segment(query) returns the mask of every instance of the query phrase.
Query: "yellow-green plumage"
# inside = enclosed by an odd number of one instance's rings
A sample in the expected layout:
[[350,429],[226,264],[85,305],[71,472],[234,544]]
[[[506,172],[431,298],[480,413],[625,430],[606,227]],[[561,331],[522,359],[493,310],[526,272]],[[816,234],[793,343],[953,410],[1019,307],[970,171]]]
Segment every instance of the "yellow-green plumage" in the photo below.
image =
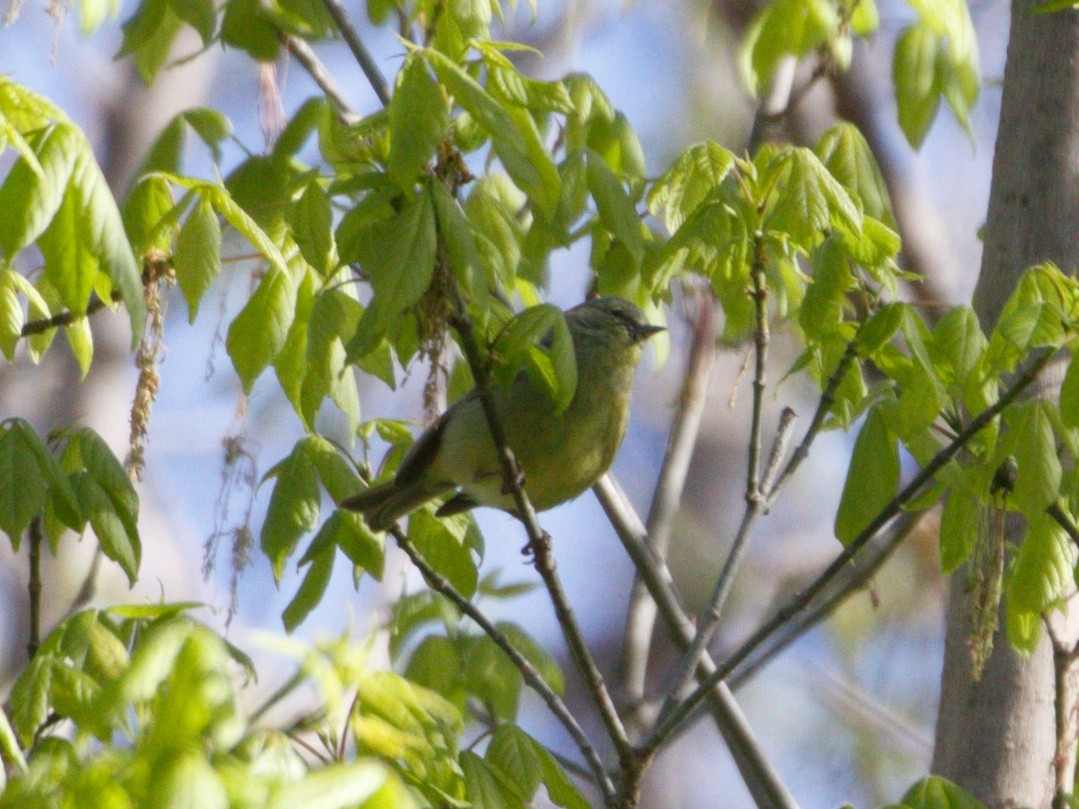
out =
[[[525,477],[526,492],[535,510],[544,510],[574,498],[591,486],[610,466],[626,431],[633,375],[640,360],[644,341],[661,328],[649,325],[639,308],[619,298],[600,298],[566,311],[565,319],[574,343],[578,382],[572,401],[560,414],[547,394],[534,388],[526,373],[519,374],[508,390],[493,385],[492,394],[498,417]],[[501,467],[480,401],[474,390],[449,408],[436,423],[418,438],[393,480],[343,500],[340,507],[361,512],[372,529],[381,531],[435,497],[459,491],[439,512],[452,514],[479,504],[513,510],[513,496],[505,492]]]

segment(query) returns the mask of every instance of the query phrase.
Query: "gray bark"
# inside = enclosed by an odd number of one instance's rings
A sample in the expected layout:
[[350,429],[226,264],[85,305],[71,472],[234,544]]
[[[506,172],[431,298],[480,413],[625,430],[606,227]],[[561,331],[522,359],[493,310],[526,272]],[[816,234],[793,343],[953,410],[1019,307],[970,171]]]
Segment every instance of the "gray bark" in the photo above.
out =
[[[1079,53],[1079,15],[1072,11],[1047,15],[1032,15],[1036,0],[1014,0],[1012,20],[981,272],[974,305],[985,329],[991,328],[1024,268],[1050,259],[1065,268],[1079,266]],[[1046,637],[1029,660],[1018,657],[999,634],[980,683],[971,680],[967,644],[970,607],[962,572],[954,578],[948,610],[947,635],[933,770],[970,791],[990,807],[1049,807],[1058,782],[1069,787],[1074,777],[1074,741],[1063,760],[1056,759],[1055,681],[1053,651]],[[1018,541],[1016,521],[1009,521],[1007,541]],[[1074,728],[1068,728],[1065,738],[1074,739]],[[1062,711],[1074,724],[1074,711]]]

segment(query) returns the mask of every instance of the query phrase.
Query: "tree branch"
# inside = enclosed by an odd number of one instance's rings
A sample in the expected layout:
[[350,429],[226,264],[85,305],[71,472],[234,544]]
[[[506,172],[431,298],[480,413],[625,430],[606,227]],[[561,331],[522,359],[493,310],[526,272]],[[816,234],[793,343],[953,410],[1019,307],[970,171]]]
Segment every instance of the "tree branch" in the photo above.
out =
[[491,621],[470,600],[466,598],[442,575],[433,568],[399,528],[393,527],[391,532],[399,546],[421,572],[429,586],[450,600],[482,630],[505,653],[520,672],[526,684],[540,696],[574,741],[588,764],[592,776],[607,802],[615,796],[615,789],[596,749],[567,706],[536,669]]
[[[647,521],[646,540],[655,558],[661,561],[666,559],[671,531],[684,488],[704,409],[715,361],[715,313],[710,294],[706,291],[696,297],[697,308],[678,407],[673,420],[663,461],[657,481]],[[624,692],[631,705],[640,705],[645,695],[647,668],[657,608],[638,569],[635,575],[630,596],[624,633],[624,654],[621,662]],[[641,725],[641,717],[633,717],[635,723]]]
[[451,280],[450,293],[454,299],[455,314],[450,322],[458,332],[462,349],[473,375],[477,393],[501,464],[506,490],[513,498],[518,518],[524,525],[529,541],[527,546],[534,555],[536,567],[547,589],[566,642],[575,663],[584,679],[624,768],[632,766],[634,758],[627,734],[600,673],[589,651],[581,630],[558,577],[553,557],[550,552],[550,538],[540,526],[534,509],[525,492],[524,477],[509,445],[505,430],[498,417],[490,389],[488,368],[482,359],[474,328],[459,290]]
[[880,530],[885,527],[957,453],[1026,389],[1058,352],[1050,349],[1044,351],[1002,396],[999,400],[976,417],[912,479],[852,541],[806,590],[796,596],[719,665],[694,692],[669,713],[657,726],[643,747],[644,751],[658,749],[670,735],[710,693],[710,688],[723,680],[765,640],[794,616],[806,608]]
[[[679,603],[670,574],[664,562],[655,557],[649,547],[644,525],[611,475],[605,475],[593,488],[613,527],[658,607],[675,643],[683,650],[687,649],[694,633],[694,627]],[[732,694],[724,683],[717,683],[708,694],[708,706],[715,722],[756,805],[770,809],[797,809],[796,803],[754,737],[753,733]],[[716,669],[712,659],[705,653],[699,660],[697,674],[702,679]],[[643,761],[648,752],[639,750],[638,755]]]
[[336,108],[341,121],[346,125],[357,122],[360,118],[334,79],[305,40],[279,31],[280,39],[288,50],[296,59]]
[[347,12],[339,0],[323,0],[323,4],[334,21],[360,67],[383,106],[388,106],[392,97],[389,88],[377,65],[364,44],[356,27],[352,24]]

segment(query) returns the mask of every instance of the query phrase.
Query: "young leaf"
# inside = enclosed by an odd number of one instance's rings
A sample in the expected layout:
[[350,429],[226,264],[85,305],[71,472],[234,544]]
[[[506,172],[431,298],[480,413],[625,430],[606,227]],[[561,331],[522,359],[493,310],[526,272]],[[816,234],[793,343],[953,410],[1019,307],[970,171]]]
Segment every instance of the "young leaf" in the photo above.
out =
[[103,553],[109,558],[118,563],[127,575],[131,586],[135,584],[141,555],[141,547],[137,535],[128,531],[128,525],[118,512],[109,492],[88,472],[80,472],[75,475],[75,488],[78,498],[80,511],[89,521]]
[[985,809],[984,805],[972,795],[953,783],[940,776],[928,776],[913,785],[905,794],[902,800],[902,806],[907,809]]
[[526,809],[525,799],[521,795],[519,785],[512,782],[509,776],[490,763],[485,761],[468,750],[460,755],[460,763],[464,774],[467,799],[474,809]]
[[20,421],[8,420],[0,423],[0,527],[9,537],[13,548],[17,551],[23,535],[33,517],[43,511],[45,503],[46,481],[40,467],[36,453],[27,440],[28,431]]
[[941,569],[945,574],[953,572],[970,557],[978,536],[981,506],[971,493],[961,488],[953,488],[948,495],[942,512],[940,528],[940,551]]
[[890,431],[881,408],[877,406],[870,411],[855,443],[835,523],[835,536],[845,544],[852,542],[886,506],[898,491],[900,469],[896,437]]
[[457,590],[468,599],[474,594],[478,579],[477,569],[469,550],[452,532],[428,511],[422,510],[413,513],[409,519],[408,536],[417,549],[433,568],[446,577]]
[[673,234],[704,199],[722,183],[734,164],[734,157],[731,152],[710,140],[689,147],[653,185],[647,197],[649,211],[655,216],[664,211],[664,222],[669,234]]
[[[862,133],[850,122],[841,122],[827,130],[814,147],[814,151],[828,170],[861,204],[865,215],[882,222],[892,229],[896,227],[889,196],[881,171]],[[860,0],[858,8],[865,6],[868,0]]]
[[401,72],[398,86],[389,107],[390,148],[387,164],[388,173],[406,194],[410,192],[427,163],[432,159],[439,144],[446,138],[449,127],[449,111],[438,85],[429,73],[427,63],[416,55],[409,58]]
[[290,633],[294,631],[318,604],[322,600],[331,577],[336,549],[331,545],[310,560],[310,566],[296,594],[284,610],[282,619],[286,632]]
[[485,760],[510,778],[526,802],[532,800],[542,780],[543,770],[539,757],[536,753],[534,740],[514,725],[506,724],[496,727],[485,755]]
[[179,233],[172,259],[179,285],[189,308],[189,322],[193,323],[196,317],[199,304],[206,291],[220,273],[221,232],[217,217],[209,201],[200,198],[190,213]]
[[249,394],[256,379],[275,358],[284,345],[294,313],[294,289],[287,273],[271,265],[259,285],[255,293],[229,327],[226,343],[227,351],[239,376],[245,392]]
[[54,124],[29,138],[35,159],[32,163],[23,158],[15,162],[0,188],[0,207],[5,213],[0,219],[0,248],[9,260],[19,251],[40,236],[59,209],[72,173],[78,148],[78,132],[72,125]]
[[306,187],[300,199],[290,207],[286,215],[286,220],[291,228],[292,235],[304,259],[324,277],[329,275],[337,264],[337,256],[333,236],[331,207],[329,198],[318,182],[311,182]]
[[589,190],[596,202],[600,219],[604,225],[626,248],[633,261],[635,267],[639,267],[643,258],[644,250],[644,242],[641,223],[632,201],[615,174],[599,154],[589,150],[587,175]]
[[1071,546],[1066,534],[1047,513],[1029,517],[1028,531],[1020,546],[1005,585],[1008,636],[1012,644],[1020,653],[1031,654],[1041,636],[1042,617],[1046,611],[1063,599],[1074,583]]
[[941,86],[938,71],[938,50],[940,46],[940,37],[929,25],[917,24],[904,31],[896,45],[893,67],[893,78],[896,88],[899,123],[910,144],[916,148],[920,147],[936,115],[941,95]]
[[266,518],[261,531],[260,542],[262,549],[270,559],[275,578],[279,581],[283,573],[285,563],[303,534],[314,529],[318,522],[321,501],[316,468],[310,456],[307,440],[302,440],[295,445],[291,454],[273,470],[276,480]]
[[1015,484],[1013,493],[1016,504],[1029,520],[1037,519],[1050,504],[1056,501],[1059,493],[1062,471],[1051,420],[1047,410],[1050,405],[1046,402],[1033,401],[1017,406],[1014,427],[1017,434],[1015,453],[1017,468]]
[[359,261],[370,279],[375,292],[378,318],[374,324],[374,331],[384,333],[401,312],[418,301],[431,283],[436,255],[436,236],[433,206],[429,194],[423,193],[410,198],[393,219],[369,224],[359,246]]

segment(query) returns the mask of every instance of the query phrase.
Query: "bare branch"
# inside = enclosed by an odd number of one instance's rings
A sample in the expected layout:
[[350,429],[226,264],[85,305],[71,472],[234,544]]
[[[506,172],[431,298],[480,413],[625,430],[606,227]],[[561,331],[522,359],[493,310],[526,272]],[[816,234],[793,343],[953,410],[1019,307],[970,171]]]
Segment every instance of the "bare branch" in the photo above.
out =
[[340,0],[323,0],[324,5],[334,21],[364,74],[383,106],[388,106],[391,98],[389,87],[370,53],[364,44],[357,29],[352,23]]
[[[674,519],[679,506],[697,437],[715,362],[715,313],[710,294],[706,292],[696,298],[697,307],[678,407],[673,420],[662,465],[648,515],[646,537],[649,546],[656,559],[665,560]],[[621,664],[625,694],[631,705],[640,704],[644,698],[647,667],[656,615],[656,606],[649,596],[647,586],[637,571],[631,591],[624,634],[624,653]]]
[[732,671],[767,639],[794,616],[802,611],[824,590],[878,532],[883,529],[968,442],[1031,385],[1043,368],[1053,359],[1057,352],[1051,349],[1043,352],[1001,396],[999,400],[980,414],[949,444],[935,455],[926,465],[844,549],[807,589],[795,597],[747,639],[733,654],[729,655],[695,691],[662,719],[643,747],[644,751],[658,749],[670,735],[710,693],[710,688],[725,679]]
[[333,77],[318,58],[312,48],[303,39],[281,32],[280,37],[285,46],[335,106],[342,122],[347,125],[358,121],[360,117],[345,96]]
[[[615,480],[608,474],[599,480],[593,489],[627,552],[649,590],[676,644],[687,650],[695,629],[678,602],[670,575],[665,563],[654,556],[649,548],[643,524]],[[742,777],[757,806],[773,809],[797,809],[796,803],[755,739],[753,733],[732,694],[724,683],[719,683],[708,693],[708,707],[719,730],[726,742]],[[706,653],[700,658],[697,675],[703,679],[715,670],[715,664]],[[649,751],[638,751],[639,758]]]
[[550,710],[571,736],[587,762],[593,778],[606,799],[611,800],[615,793],[615,788],[603,765],[598,752],[563,701],[530,662],[510,643],[506,637],[470,600],[466,598],[443,576],[433,568],[399,528],[393,527],[391,531],[397,543],[423,575],[429,586],[450,600],[499,646],[520,672],[526,684],[542,698]]

